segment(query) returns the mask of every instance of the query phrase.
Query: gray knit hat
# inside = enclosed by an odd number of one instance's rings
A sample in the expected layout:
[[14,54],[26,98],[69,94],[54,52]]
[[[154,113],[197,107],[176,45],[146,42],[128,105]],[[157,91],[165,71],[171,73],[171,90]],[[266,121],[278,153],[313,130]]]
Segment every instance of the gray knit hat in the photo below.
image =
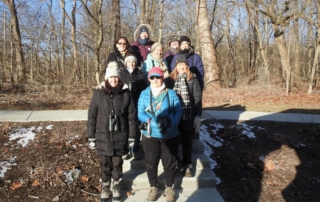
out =
[[184,63],[188,65],[188,63],[187,58],[183,55],[180,54],[180,56],[179,54],[176,60],[175,66],[179,63]]
[[115,62],[109,62],[107,65],[105,76],[105,80],[106,80],[110,77],[115,76],[119,77],[118,68],[118,64]]

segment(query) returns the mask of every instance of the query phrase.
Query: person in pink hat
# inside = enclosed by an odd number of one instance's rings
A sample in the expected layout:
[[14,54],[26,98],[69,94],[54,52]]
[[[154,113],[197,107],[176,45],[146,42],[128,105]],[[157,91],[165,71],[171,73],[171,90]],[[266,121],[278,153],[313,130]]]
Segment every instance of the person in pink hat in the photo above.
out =
[[173,90],[167,89],[164,83],[164,78],[163,71],[158,67],[152,67],[148,74],[148,79],[151,85],[141,93],[138,103],[138,119],[142,122],[140,126],[142,133],[142,143],[145,154],[145,161],[147,174],[150,186],[151,187],[146,199],[148,201],[156,201],[158,196],[158,168],[159,162],[161,159],[163,165],[165,181],[165,193],[167,202],[171,202],[175,201],[175,194],[172,187],[174,182],[176,157],[178,152],[179,136],[178,124],[179,124],[182,114],[182,107],[178,96]]

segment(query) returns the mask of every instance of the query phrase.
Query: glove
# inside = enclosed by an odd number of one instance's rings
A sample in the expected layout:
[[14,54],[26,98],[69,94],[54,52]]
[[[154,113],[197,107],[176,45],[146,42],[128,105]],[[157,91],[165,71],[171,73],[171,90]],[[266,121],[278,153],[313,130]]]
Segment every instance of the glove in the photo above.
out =
[[135,140],[135,138],[128,138],[128,145],[129,147],[133,147]]
[[90,138],[88,139],[89,141],[89,148],[93,150],[97,149],[96,148],[96,139],[94,138]]
[[201,117],[200,116],[196,116],[194,120],[194,124],[195,132],[198,133],[200,129],[201,121]]

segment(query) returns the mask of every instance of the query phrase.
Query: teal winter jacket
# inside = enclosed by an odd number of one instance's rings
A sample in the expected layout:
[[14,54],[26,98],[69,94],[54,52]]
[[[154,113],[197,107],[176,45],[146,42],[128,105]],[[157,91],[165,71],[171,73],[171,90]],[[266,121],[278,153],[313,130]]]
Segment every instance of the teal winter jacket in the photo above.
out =
[[[156,138],[171,138],[179,135],[178,125],[180,121],[182,114],[182,107],[179,99],[177,95],[174,91],[170,89],[166,89],[167,93],[162,102],[160,107],[157,109],[153,106],[154,112],[154,116],[150,108],[150,100],[151,90],[149,86],[148,88],[143,91],[142,92],[139,98],[138,105],[138,119],[143,123],[147,123],[150,118],[150,133],[146,130],[142,130],[142,134],[146,136],[150,136]],[[171,127],[167,128],[165,132],[160,132],[159,123],[159,117],[170,117]],[[155,102],[155,97],[152,96],[151,102]],[[169,103],[168,100],[168,94],[169,96]],[[170,102],[170,107],[168,106]]]

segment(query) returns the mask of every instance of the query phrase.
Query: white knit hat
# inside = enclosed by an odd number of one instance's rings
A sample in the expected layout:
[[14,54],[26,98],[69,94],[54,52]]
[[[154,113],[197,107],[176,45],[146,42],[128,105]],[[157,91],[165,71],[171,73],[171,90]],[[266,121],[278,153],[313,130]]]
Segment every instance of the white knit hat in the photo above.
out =
[[126,65],[127,62],[131,61],[135,61],[137,64],[137,58],[135,56],[131,55],[130,55],[126,57],[125,58],[124,64]]
[[109,62],[107,65],[105,76],[105,80],[106,80],[110,77],[115,76],[119,77],[118,68],[118,66],[116,62]]

